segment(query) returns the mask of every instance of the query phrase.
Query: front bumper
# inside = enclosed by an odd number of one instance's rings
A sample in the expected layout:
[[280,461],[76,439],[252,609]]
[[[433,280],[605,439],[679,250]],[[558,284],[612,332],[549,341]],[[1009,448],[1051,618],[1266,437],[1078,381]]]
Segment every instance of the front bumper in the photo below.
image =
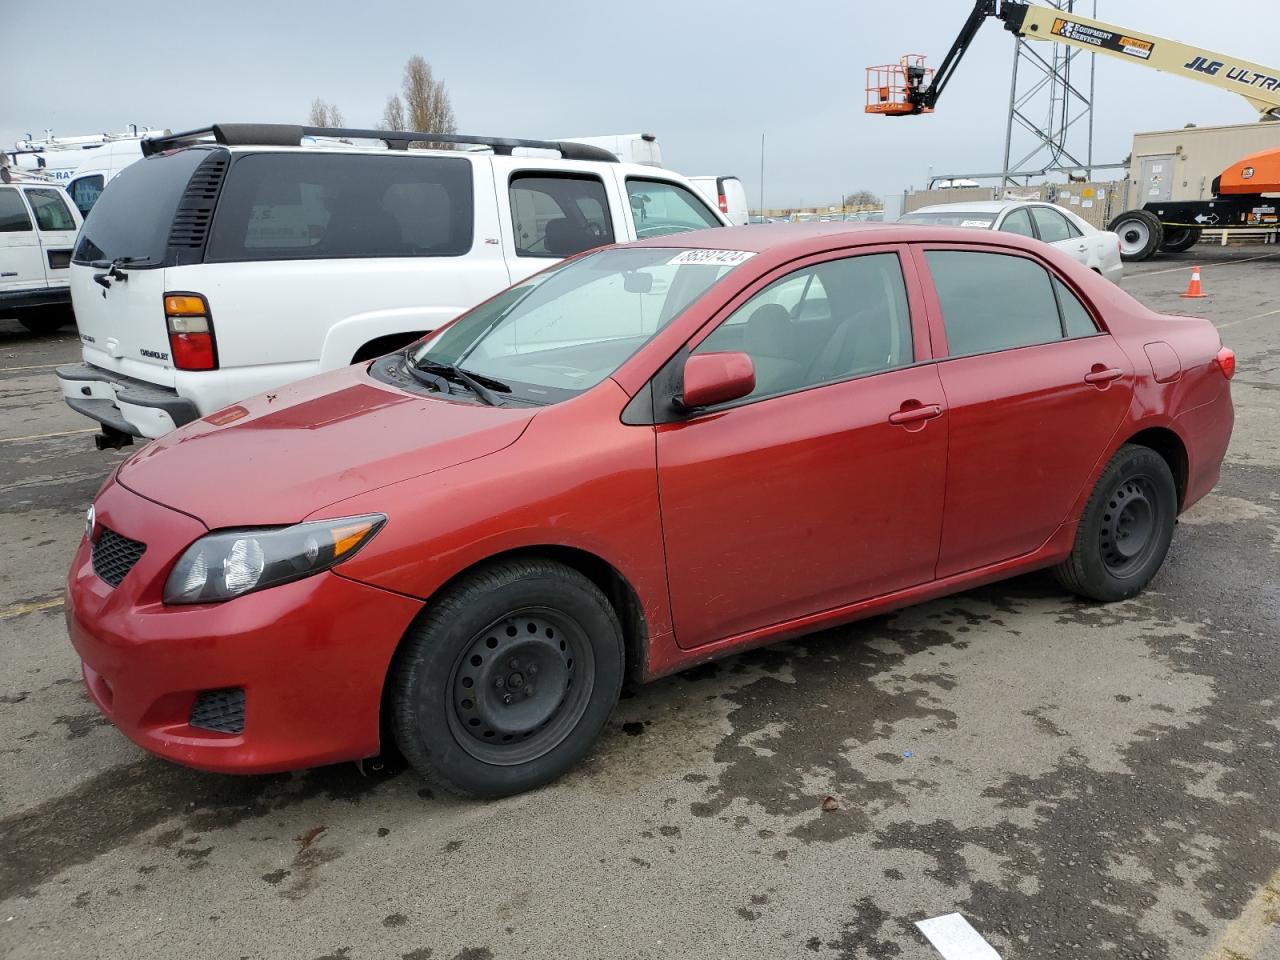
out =
[[[111,482],[95,501],[97,536],[104,527],[147,545],[141,557],[114,589],[94,573],[89,539],[81,541],[69,573],[66,594],[66,619],[72,644],[81,658],[86,686],[97,706],[126,736],[148,751],[188,766],[217,772],[266,773],[362,758],[380,752],[380,700],[389,663],[401,637],[422,603],[329,572],[218,604],[167,607],[160,601],[164,581],[183,548],[208,531],[196,519],[158,505]],[[191,726],[191,709],[202,692],[230,689],[244,690],[244,724],[241,733],[223,733]]]
[[114,430],[136,437],[154,439],[198,418],[200,414],[195,404],[190,400],[180,397],[176,391],[101,369],[85,363],[60,366],[55,370],[65,400],[72,409]]

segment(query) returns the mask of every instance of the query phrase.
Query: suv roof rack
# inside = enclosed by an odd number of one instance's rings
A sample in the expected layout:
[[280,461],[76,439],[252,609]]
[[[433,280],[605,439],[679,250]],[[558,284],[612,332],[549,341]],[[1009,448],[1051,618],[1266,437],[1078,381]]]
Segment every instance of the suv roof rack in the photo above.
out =
[[168,150],[207,142],[210,137],[218,144],[229,146],[301,146],[304,137],[318,136],[338,138],[382,140],[391,150],[406,150],[411,143],[444,143],[490,147],[496,155],[510,155],[515,148],[531,148],[557,151],[563,159],[618,162],[617,155],[600,147],[572,142],[490,137],[423,132],[321,127],[283,124],[213,124],[207,127],[141,140],[142,155],[148,156]]

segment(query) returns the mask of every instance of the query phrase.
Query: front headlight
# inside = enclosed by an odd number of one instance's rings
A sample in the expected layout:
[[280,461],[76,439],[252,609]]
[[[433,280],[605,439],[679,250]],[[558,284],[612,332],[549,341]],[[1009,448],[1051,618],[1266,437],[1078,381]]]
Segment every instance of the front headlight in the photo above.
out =
[[323,571],[352,556],[377,533],[386,522],[384,514],[303,523],[284,528],[232,530],[213,533],[198,540],[185,551],[167,579],[163,599],[166,604],[206,603],[224,601],[245,593],[289,582]]

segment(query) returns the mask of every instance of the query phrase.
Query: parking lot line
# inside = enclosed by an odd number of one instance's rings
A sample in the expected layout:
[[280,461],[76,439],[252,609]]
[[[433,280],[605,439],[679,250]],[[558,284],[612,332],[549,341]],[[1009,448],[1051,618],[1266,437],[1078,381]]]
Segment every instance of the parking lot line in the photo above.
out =
[[61,363],[51,363],[47,364],[39,364],[22,366],[8,367],[0,367],[0,373],[18,371],[53,368],[64,364]]
[[97,428],[86,428],[74,430],[57,432],[39,435],[31,435],[12,438],[0,438],[0,443],[30,441],[95,432]]
[[1280,309],[1276,309],[1270,311],[1216,325],[1220,330],[1250,321],[1280,314]]
[[[1202,270],[1212,267],[1224,266],[1241,264],[1280,256],[1280,253],[1272,253],[1243,259],[1208,263],[1208,266],[1201,266]],[[1140,277],[1148,277],[1177,272],[1184,272],[1192,268],[1190,264],[1163,270],[1144,272],[1136,272],[1126,275],[1125,279]]]
[[1258,891],[1235,920],[1231,922],[1213,947],[1206,955],[1205,960],[1240,960],[1263,957],[1261,948],[1265,946],[1269,937],[1276,934],[1280,926],[1280,868]]
[[0,608],[0,620],[7,619],[62,606],[64,602],[63,598],[19,604],[4,608]]

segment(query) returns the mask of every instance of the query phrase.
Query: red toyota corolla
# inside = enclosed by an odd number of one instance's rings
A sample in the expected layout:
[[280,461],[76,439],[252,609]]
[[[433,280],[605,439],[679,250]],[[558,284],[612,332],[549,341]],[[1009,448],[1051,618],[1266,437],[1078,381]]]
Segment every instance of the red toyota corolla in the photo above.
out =
[[393,743],[426,777],[460,793],[494,797],[551,781],[584,755],[608,719],[625,676],[646,680],[701,661],[1045,566],[1071,591],[1102,602],[1133,596],[1160,568],[1178,515],[1214,486],[1231,431],[1234,357],[1207,320],[1156,314],[1051,247],[1016,236],[940,228],[832,225],[725,228],[590,252],[510,288],[404,352],[308,380],[223,410],[151,444],[122,465],[97,496],[68,579],[66,617],[90,693],[105,714],[141,747],[181,763],[222,772],[266,772],[373,756]]

